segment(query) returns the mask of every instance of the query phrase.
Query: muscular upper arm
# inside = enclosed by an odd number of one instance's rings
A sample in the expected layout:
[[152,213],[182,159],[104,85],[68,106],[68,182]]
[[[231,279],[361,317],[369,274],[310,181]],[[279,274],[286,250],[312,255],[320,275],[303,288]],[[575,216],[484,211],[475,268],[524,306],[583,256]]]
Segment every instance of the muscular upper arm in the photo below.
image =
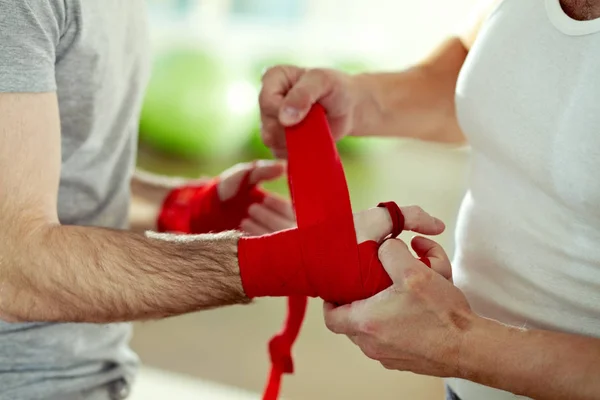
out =
[[65,3],[61,0],[33,1],[22,1],[0,0],[0,220],[4,226],[15,227],[14,222],[21,222],[27,218],[44,219],[52,222],[57,221],[57,197],[61,157],[60,127],[58,105],[56,93],[55,68],[58,47],[65,22]]
[[57,222],[57,199],[61,159],[60,124],[56,93],[0,93],[0,211],[0,219],[5,227],[15,227],[29,221]]

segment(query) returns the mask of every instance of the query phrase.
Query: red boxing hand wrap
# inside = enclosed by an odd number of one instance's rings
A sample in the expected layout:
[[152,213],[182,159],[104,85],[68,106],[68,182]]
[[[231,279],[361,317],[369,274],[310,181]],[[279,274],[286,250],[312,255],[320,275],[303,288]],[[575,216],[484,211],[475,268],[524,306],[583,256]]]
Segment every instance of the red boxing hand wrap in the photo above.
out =
[[[316,105],[301,123],[286,130],[289,184],[297,220],[298,228],[260,237],[241,238],[238,247],[240,272],[244,289],[249,297],[290,295],[288,318],[283,330],[271,340],[269,347],[272,369],[263,399],[270,400],[277,399],[282,373],[293,373],[291,348],[298,334],[306,308],[306,296],[319,297],[336,304],[344,304],[369,297],[389,287],[393,283],[378,259],[378,243],[370,241],[357,244],[352,211],[344,173],[329,129],[324,111],[320,105]],[[396,237],[403,229],[404,219],[400,210],[394,202],[379,204],[388,210],[393,222],[392,237]]]
[[356,253],[359,268],[349,269],[340,253],[330,253],[330,243],[335,240],[337,232],[335,220],[330,223],[308,228],[304,234],[297,228],[258,237],[245,237],[240,239],[238,249],[240,272],[244,289],[249,298],[272,296],[299,296],[318,297],[336,304],[345,304],[361,299],[368,298],[390,286],[392,282],[380,262],[377,255],[379,244],[374,241],[366,241],[357,246],[355,237],[353,246],[344,251]]
[[[379,244],[374,241],[365,241],[357,246],[355,237],[352,245],[342,251],[354,253],[358,256],[358,268],[351,270],[345,262],[345,257],[340,253],[332,253],[330,246],[335,239],[341,224],[333,220],[304,230],[297,228],[258,237],[245,237],[240,239],[238,246],[240,270],[243,286],[248,297],[283,296],[298,296],[318,297],[336,304],[345,304],[369,297],[389,287],[392,282],[380,262],[377,255]],[[394,215],[402,214],[395,203],[386,203],[394,222]],[[402,232],[402,225],[393,224],[393,237]]]
[[248,216],[248,209],[251,204],[262,202],[265,195],[262,190],[249,183],[250,175],[253,170],[249,170],[245,175],[236,194],[228,200],[221,201],[218,194],[219,179],[215,178],[206,184],[185,186],[172,190],[164,201],[157,223],[157,229],[161,232],[166,232],[196,234],[234,230],[239,229],[241,221]]

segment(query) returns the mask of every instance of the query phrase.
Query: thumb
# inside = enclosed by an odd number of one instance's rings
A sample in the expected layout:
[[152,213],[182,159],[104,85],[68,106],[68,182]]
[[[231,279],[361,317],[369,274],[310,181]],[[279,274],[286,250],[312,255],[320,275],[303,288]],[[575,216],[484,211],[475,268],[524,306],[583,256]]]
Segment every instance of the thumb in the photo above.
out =
[[416,259],[410,251],[406,244],[402,240],[396,239],[386,239],[379,248],[378,255],[381,262],[384,268],[394,283],[400,283],[404,282],[406,274],[404,273],[410,268],[414,269],[416,265],[426,269],[428,268]]

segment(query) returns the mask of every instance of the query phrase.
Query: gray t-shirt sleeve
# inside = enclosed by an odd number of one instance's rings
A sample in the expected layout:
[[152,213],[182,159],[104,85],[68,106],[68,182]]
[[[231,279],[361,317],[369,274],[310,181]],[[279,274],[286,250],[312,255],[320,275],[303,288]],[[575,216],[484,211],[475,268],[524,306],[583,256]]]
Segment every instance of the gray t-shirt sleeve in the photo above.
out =
[[0,0],[0,92],[51,92],[56,90],[55,71],[56,51],[65,22],[64,0]]

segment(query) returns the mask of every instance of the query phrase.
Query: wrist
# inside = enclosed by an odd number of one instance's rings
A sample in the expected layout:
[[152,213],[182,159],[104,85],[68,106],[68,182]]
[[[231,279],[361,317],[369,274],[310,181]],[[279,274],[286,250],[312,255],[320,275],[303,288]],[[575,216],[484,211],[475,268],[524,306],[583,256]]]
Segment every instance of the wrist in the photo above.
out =
[[238,258],[240,274],[245,293],[249,298],[272,296],[290,296],[294,295],[315,296],[312,292],[310,283],[304,270],[300,236],[298,229],[290,229],[263,236],[243,237],[238,241]]
[[355,99],[353,114],[352,127],[349,133],[350,136],[367,136],[377,132],[377,126],[381,124],[383,113],[382,100],[378,93],[378,85],[377,80],[381,78],[381,74],[365,73],[349,76],[352,81],[353,93]]
[[497,387],[498,371],[503,369],[504,358],[512,359],[511,352],[518,336],[526,334],[526,330],[506,325],[496,321],[479,316],[473,313],[469,327],[462,338],[459,355],[457,377],[490,386]]

